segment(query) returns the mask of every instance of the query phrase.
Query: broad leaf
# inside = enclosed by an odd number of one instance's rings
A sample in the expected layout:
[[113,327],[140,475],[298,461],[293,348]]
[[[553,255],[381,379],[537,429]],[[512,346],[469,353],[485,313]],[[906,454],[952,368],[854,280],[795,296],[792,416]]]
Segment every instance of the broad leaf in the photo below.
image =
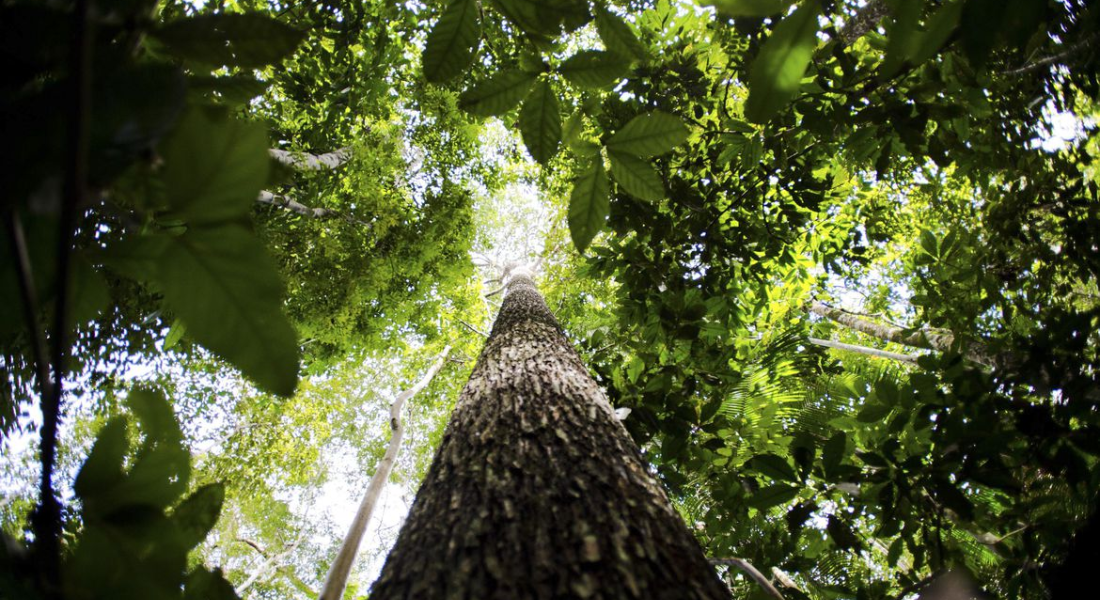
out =
[[750,468],[764,475],[773,479],[784,480],[796,483],[799,479],[793,467],[784,459],[773,454],[763,454],[753,457],[749,462]]
[[618,16],[606,10],[599,10],[596,15],[595,20],[598,34],[607,50],[630,58],[639,59],[644,58],[646,53],[644,48],[629,25]]
[[764,510],[788,502],[796,497],[800,489],[798,486],[786,484],[775,484],[760,489],[747,500],[746,504],[751,507],[760,510]]
[[630,65],[629,59],[614,53],[591,50],[583,50],[573,55],[562,64],[559,70],[566,80],[582,88],[599,88],[612,85],[621,79],[629,71]]
[[225,578],[220,569],[209,571],[201,566],[189,573],[184,587],[183,600],[240,600],[233,586]]
[[763,47],[750,69],[749,84],[749,96],[745,104],[745,116],[751,121],[759,123],[767,121],[797,95],[802,78],[808,66],[817,43],[818,17],[820,6],[817,0],[809,0],[792,14],[779,23]]
[[117,484],[123,477],[123,461],[129,448],[127,433],[127,422],[125,417],[113,417],[99,432],[88,456],[77,475],[73,488],[78,497],[85,499]]
[[644,160],[625,153],[610,151],[609,155],[611,167],[611,175],[620,186],[633,196],[641,199],[655,202],[661,200],[665,194],[663,184],[659,174],[649,163]]
[[282,285],[277,270],[260,242],[243,227],[228,225],[216,228],[193,229],[181,236],[170,238],[171,243],[159,259],[159,280],[167,303],[174,313],[186,323],[189,337],[233,364],[264,389],[282,395],[290,395],[296,386],[298,370],[298,353],[295,332],[281,311]]
[[557,153],[561,138],[562,130],[561,116],[557,97],[549,82],[541,81],[535,85],[524,102],[519,115],[519,126],[523,140],[531,156],[540,163],[545,164]]
[[172,21],[153,31],[151,35],[160,41],[174,54],[183,58],[213,65],[227,65],[245,68],[255,68],[276,63],[290,55],[304,38],[305,33],[260,13],[240,14],[221,14],[203,15]]
[[571,194],[568,215],[568,222],[572,240],[578,251],[583,253],[596,235],[603,227],[609,212],[609,182],[600,157],[596,156],[589,167],[576,180]]
[[264,93],[268,86],[267,82],[248,76],[234,76],[220,77],[195,75],[187,78],[187,87],[189,92],[199,94],[205,99],[226,104],[233,106],[245,104]]
[[484,83],[464,91],[459,97],[459,107],[474,115],[487,117],[502,115],[516,106],[528,93],[532,85],[536,80],[536,74],[521,70],[514,70],[500,72]]
[[165,163],[162,175],[169,205],[175,215],[192,225],[208,224],[240,219],[246,217],[268,177],[270,162],[268,155],[266,134],[262,126],[231,120],[217,121],[196,108],[186,115],[162,149]]
[[448,5],[427,37],[422,57],[424,75],[428,82],[443,83],[452,79],[462,73],[473,61],[480,37],[480,25],[477,2],[473,0],[454,0]]
[[225,496],[224,486],[220,483],[212,483],[198,489],[176,507],[171,516],[179,531],[181,538],[181,543],[187,548],[192,548],[198,545],[217,522]]
[[689,134],[688,128],[679,118],[660,111],[656,111],[640,115],[631,120],[608,140],[606,145],[609,150],[641,157],[649,157],[666,153],[685,141]]

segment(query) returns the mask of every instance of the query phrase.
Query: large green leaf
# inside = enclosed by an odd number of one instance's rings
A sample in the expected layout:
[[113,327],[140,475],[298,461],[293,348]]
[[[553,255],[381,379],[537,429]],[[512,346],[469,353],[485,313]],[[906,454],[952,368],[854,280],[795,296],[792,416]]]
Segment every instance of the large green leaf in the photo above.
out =
[[798,494],[800,487],[788,484],[775,484],[760,489],[747,500],[746,504],[751,507],[762,510],[785,503],[795,498]]
[[422,57],[424,74],[428,82],[442,83],[450,80],[462,73],[473,61],[480,37],[480,23],[478,15],[478,3],[474,0],[454,0],[446,8],[427,38]]
[[655,202],[661,200],[665,194],[663,184],[659,174],[647,161],[626,153],[608,151],[611,165],[611,175],[620,186],[632,195],[641,199]]
[[749,84],[749,96],[745,104],[745,115],[750,121],[761,123],[768,120],[796,96],[817,42],[818,18],[820,7],[818,0],[809,0],[793,13],[778,24],[760,52],[750,69]]
[[645,58],[645,49],[628,24],[619,17],[605,9],[601,9],[597,13],[595,19],[598,34],[607,50],[624,56],[638,59]]
[[129,448],[126,418],[119,416],[111,419],[99,432],[88,456],[77,475],[73,488],[78,497],[85,498],[94,495],[117,484],[123,477],[123,461]]
[[617,132],[607,141],[606,146],[610,150],[641,157],[649,157],[666,153],[685,141],[689,134],[688,128],[679,118],[660,111],[655,111],[635,117]]
[[609,212],[609,182],[600,157],[596,155],[588,168],[576,180],[571,194],[568,215],[568,222],[572,240],[578,251],[583,253],[596,235],[603,227]]
[[540,80],[533,88],[524,102],[519,115],[519,125],[522,137],[531,156],[540,163],[545,164],[557,153],[561,138],[562,130],[561,116],[557,97],[549,82]]
[[749,466],[754,470],[764,475],[773,479],[784,480],[796,483],[799,479],[793,467],[784,459],[773,454],[762,454],[754,457],[749,461]]
[[220,483],[212,483],[198,489],[176,507],[171,516],[179,531],[181,538],[181,543],[188,548],[192,548],[198,545],[217,522],[225,496],[224,486]]
[[227,65],[245,68],[255,68],[276,63],[290,55],[304,38],[305,34],[299,30],[260,13],[214,14],[191,17],[170,22],[150,33],[173,53],[183,58],[213,65]]
[[193,226],[241,219],[247,216],[268,176],[270,166],[266,134],[262,126],[229,119],[215,119],[200,109],[192,109],[180,122],[176,130],[166,142],[162,151],[165,163],[162,173],[168,204],[175,215]]
[[599,88],[612,85],[621,79],[629,70],[631,61],[627,58],[614,53],[594,50],[583,50],[573,55],[562,64],[559,70],[566,80],[582,88]]
[[514,108],[528,93],[532,85],[536,80],[536,74],[521,70],[511,70],[498,73],[486,82],[465,91],[459,96],[459,105],[463,110],[478,116],[499,116]]
[[298,353],[295,332],[281,311],[282,285],[277,269],[258,240],[243,227],[231,224],[213,228],[193,229],[178,237],[173,237],[158,262],[158,277],[167,303],[174,313],[185,322],[190,337],[234,365],[264,389],[282,395],[290,395],[296,386],[298,371]]

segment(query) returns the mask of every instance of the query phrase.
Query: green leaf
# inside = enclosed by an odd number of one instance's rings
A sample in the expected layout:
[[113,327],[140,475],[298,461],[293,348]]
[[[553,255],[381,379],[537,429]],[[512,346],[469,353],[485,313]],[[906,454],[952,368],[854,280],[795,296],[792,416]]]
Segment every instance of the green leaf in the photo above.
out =
[[519,114],[519,128],[528,151],[535,160],[544,165],[557,153],[562,133],[562,125],[557,96],[548,81],[542,81],[537,83],[524,102]]
[[605,9],[600,9],[597,13],[595,19],[598,34],[607,50],[628,57],[640,59],[645,57],[645,49],[628,24],[618,16]]
[[885,78],[891,77],[897,73],[913,53],[916,41],[919,37],[917,26],[921,13],[922,3],[914,2],[903,2],[895,8],[888,34],[886,52],[880,71],[880,75]]
[[845,549],[860,548],[861,542],[849,524],[835,515],[829,515],[826,530],[838,548]]
[[609,151],[611,174],[617,183],[630,194],[640,199],[656,202],[664,198],[665,192],[661,178],[655,169],[646,161],[631,155],[619,152]]
[[487,81],[463,92],[459,97],[459,107],[471,114],[485,117],[502,115],[516,106],[528,93],[532,85],[536,80],[536,75],[522,70],[514,70],[500,72]]
[[169,238],[170,244],[158,261],[158,277],[166,302],[176,315],[186,323],[189,337],[233,364],[265,390],[285,396],[291,394],[296,386],[298,371],[298,351],[295,332],[281,311],[282,285],[277,269],[258,240],[240,225],[227,225],[215,228],[192,229],[182,236]]
[[246,217],[268,177],[270,163],[268,155],[266,134],[262,126],[229,119],[217,121],[200,109],[193,109],[182,119],[173,135],[166,142],[162,152],[165,163],[162,174],[169,205],[174,215],[193,225],[207,224],[242,219]]
[[170,52],[183,58],[213,65],[227,65],[245,68],[256,68],[277,63],[292,54],[306,35],[302,32],[261,13],[229,14],[224,13],[190,17],[170,22],[151,32],[152,36],[165,45]]
[[176,346],[182,339],[186,332],[186,325],[180,319],[175,319],[172,324],[165,338],[163,347],[166,351]]
[[151,439],[159,441],[178,442],[182,440],[182,434],[179,425],[168,401],[160,392],[144,388],[134,388],[126,398],[127,405],[137,418],[142,429]]
[[929,18],[926,29],[913,44],[912,51],[909,59],[912,65],[920,65],[934,56],[948,42],[958,26],[961,17],[963,6],[963,1],[955,1],[943,5]]
[[189,91],[200,95],[204,98],[234,106],[245,104],[264,93],[268,87],[268,83],[250,76],[225,76],[221,77],[192,75],[187,78],[187,86]]
[[748,464],[750,468],[764,475],[773,479],[784,480],[797,483],[799,479],[793,467],[784,459],[773,454],[761,454],[753,457]]
[[750,507],[760,510],[765,510],[771,507],[786,503],[793,499],[798,495],[800,488],[789,484],[775,484],[760,489],[747,500],[746,504]]
[[444,83],[459,75],[473,62],[481,33],[477,2],[473,0],[454,0],[445,9],[436,24],[428,35],[422,57],[423,67],[426,80],[433,83]]
[[582,88],[600,88],[612,85],[626,75],[630,68],[630,60],[614,53],[592,50],[581,50],[563,62],[559,70],[563,77],[570,82]]
[[641,157],[649,157],[666,153],[685,141],[689,134],[689,130],[679,118],[660,111],[656,111],[635,117],[611,137],[606,144],[609,150]]
[[595,156],[589,167],[577,179],[571,194],[568,215],[568,220],[572,241],[579,252],[583,253],[597,234],[603,227],[609,212],[609,182],[600,156]]
[[809,0],[793,13],[778,24],[750,68],[749,85],[749,95],[744,108],[746,117],[752,122],[763,123],[794,99],[798,92],[802,78],[808,66],[817,43],[818,21],[820,6],[818,0]]
[[225,496],[224,486],[220,483],[212,483],[198,489],[176,507],[172,514],[172,518],[180,532],[182,542],[186,548],[192,548],[200,544],[217,521]]
[[225,578],[219,568],[209,572],[205,568],[199,567],[189,573],[185,584],[183,596],[183,600],[240,600],[234,588]]
[[832,479],[833,475],[847,455],[847,435],[843,432],[838,432],[829,438],[822,450],[822,462],[826,477]]
[[862,409],[856,416],[857,420],[864,423],[874,423],[882,421],[891,411],[891,407],[878,404],[869,404]]
[[783,11],[792,4],[794,0],[707,0],[703,5],[715,7],[719,13],[733,17],[764,17],[774,15]]
[[125,417],[119,416],[110,419],[99,432],[88,456],[76,477],[73,488],[78,497],[86,499],[114,486],[123,478],[123,461],[129,447],[127,435],[127,421]]

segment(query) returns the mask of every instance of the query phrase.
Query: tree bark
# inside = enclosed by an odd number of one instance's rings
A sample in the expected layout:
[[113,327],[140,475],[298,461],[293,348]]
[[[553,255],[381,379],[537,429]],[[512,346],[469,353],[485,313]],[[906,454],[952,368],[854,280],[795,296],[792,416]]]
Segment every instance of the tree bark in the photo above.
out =
[[448,344],[442,351],[428,370],[415,385],[399,394],[390,407],[391,438],[383,457],[377,467],[351,526],[331,567],[320,596],[320,600],[337,600],[343,596],[349,574],[357,556],[362,538],[381,492],[392,471],[396,459],[399,452],[404,430],[401,420],[401,414],[404,404],[428,385],[443,366],[451,348]]
[[527,274],[514,273],[492,332],[467,385],[460,396],[439,449],[395,545],[370,595],[372,600],[622,598],[682,599],[729,598],[728,592],[654,478],[623,426],[613,417],[614,410],[569,343]]
[[917,364],[918,356],[908,354],[898,353],[862,346],[809,337],[807,338],[810,343],[821,346],[881,358],[912,364]]

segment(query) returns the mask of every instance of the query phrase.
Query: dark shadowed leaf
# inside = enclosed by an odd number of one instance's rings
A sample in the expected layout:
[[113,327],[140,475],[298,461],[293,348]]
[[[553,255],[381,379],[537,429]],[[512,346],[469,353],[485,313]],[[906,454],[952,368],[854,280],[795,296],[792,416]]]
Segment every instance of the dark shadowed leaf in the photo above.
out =
[[174,54],[183,58],[213,65],[228,65],[246,68],[254,68],[276,63],[290,55],[304,38],[303,32],[263,14],[256,13],[222,14],[203,15],[172,21],[150,33]]
[[661,200],[665,194],[663,184],[659,174],[648,162],[635,156],[619,152],[610,151],[611,174],[615,181],[629,193],[641,199],[655,202]]
[[786,484],[777,484],[769,486],[763,487],[751,496],[746,502],[747,505],[758,510],[764,510],[788,502],[797,496],[800,488],[797,486]]
[[796,483],[799,479],[793,467],[784,459],[773,454],[764,454],[753,457],[748,464],[750,468],[772,479],[784,480]]
[[599,10],[596,15],[595,20],[598,34],[607,50],[628,57],[639,59],[645,57],[645,50],[641,43],[628,24],[616,15],[606,10]]
[[220,483],[212,483],[199,488],[176,507],[171,516],[179,531],[181,538],[181,543],[188,548],[193,548],[201,542],[216,523],[225,497],[224,486]]
[[186,323],[191,338],[230,362],[264,389],[282,395],[290,395],[296,386],[298,370],[298,353],[295,332],[281,311],[282,285],[277,269],[258,240],[240,225],[227,225],[215,228],[194,229],[181,236],[170,238],[170,244],[158,261],[159,280],[167,303],[176,315]]
[[127,422],[125,417],[113,417],[99,432],[88,456],[77,475],[74,484],[74,490],[77,496],[85,499],[118,483],[123,477],[123,461],[129,447],[127,435]]
[[794,0],[707,0],[704,5],[714,6],[719,13],[734,17],[762,17],[774,15],[782,12],[794,2]]
[[459,106],[464,110],[472,114],[485,117],[502,115],[516,106],[528,93],[532,85],[536,80],[536,74],[521,70],[500,72],[481,84],[466,90],[459,96]]
[[165,163],[162,175],[169,205],[175,216],[195,225],[236,220],[246,217],[268,176],[270,164],[267,149],[267,136],[262,126],[229,119],[215,119],[199,109],[193,109],[181,120],[177,129],[167,141],[162,151]]
[[796,96],[802,79],[817,43],[818,17],[820,6],[817,0],[809,0],[778,24],[751,67],[749,81],[749,96],[745,104],[745,115],[750,121],[760,123],[767,121]]
[[549,82],[540,80],[534,87],[526,98],[520,111],[519,124],[521,134],[528,151],[536,161],[545,164],[557,153],[561,138],[562,130],[561,116],[557,97]]
[[478,15],[478,3],[473,0],[454,0],[445,9],[428,36],[422,58],[425,78],[430,82],[443,83],[452,79],[462,73],[473,61],[480,37],[480,21]]
[[606,146],[610,150],[642,157],[649,157],[666,153],[685,141],[689,134],[688,128],[679,118],[660,111],[655,111],[637,116],[624,126],[607,141]]
[[583,50],[568,58],[560,67],[560,73],[570,82],[582,88],[598,88],[612,85],[621,79],[630,69],[630,59],[614,53],[594,50]]
[[609,182],[601,158],[596,156],[589,167],[576,180],[570,199],[568,221],[572,240],[578,251],[583,253],[597,233],[602,229],[609,211]]

